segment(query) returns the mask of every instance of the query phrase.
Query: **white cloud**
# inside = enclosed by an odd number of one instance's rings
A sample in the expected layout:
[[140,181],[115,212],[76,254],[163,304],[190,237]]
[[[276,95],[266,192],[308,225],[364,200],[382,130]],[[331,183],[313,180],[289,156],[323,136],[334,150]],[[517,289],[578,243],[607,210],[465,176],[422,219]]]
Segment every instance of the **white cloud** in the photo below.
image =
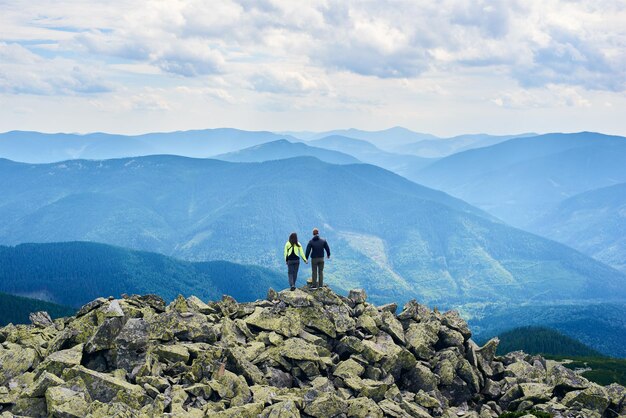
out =
[[531,108],[577,107],[591,107],[591,101],[585,98],[577,88],[551,84],[547,88],[542,90],[530,90],[518,89],[502,92],[491,100],[495,104],[501,107],[522,109]]
[[255,73],[250,79],[251,88],[259,92],[292,95],[305,95],[314,92],[322,95],[327,93],[329,89],[322,80],[317,80],[313,77],[309,75],[294,71],[289,71],[273,70],[268,68],[261,72]]
[[60,58],[46,60],[18,44],[9,44],[0,42],[0,92],[15,94],[58,95],[87,94],[111,91],[112,85],[98,76],[101,71],[97,68],[89,65],[79,64],[74,61]]
[[476,109],[477,101],[490,110],[496,102],[504,109],[576,108],[593,105],[590,92],[607,92],[606,100],[620,104],[626,85],[626,3],[598,0],[421,0],[312,0],[304,3],[287,0],[225,0],[213,3],[202,0],[111,0],[104,2],[77,0],[33,0],[26,2],[3,0],[0,23],[0,91],[6,94],[77,95],[104,95],[101,100],[126,91],[149,95],[135,103],[147,103],[144,108],[178,109],[167,92],[182,88],[200,92],[196,98],[225,103],[245,103],[265,116],[270,108],[285,112],[319,106],[320,112],[341,107],[347,112],[380,112],[381,106],[389,106],[388,114],[406,114],[408,118],[434,105],[463,103]]

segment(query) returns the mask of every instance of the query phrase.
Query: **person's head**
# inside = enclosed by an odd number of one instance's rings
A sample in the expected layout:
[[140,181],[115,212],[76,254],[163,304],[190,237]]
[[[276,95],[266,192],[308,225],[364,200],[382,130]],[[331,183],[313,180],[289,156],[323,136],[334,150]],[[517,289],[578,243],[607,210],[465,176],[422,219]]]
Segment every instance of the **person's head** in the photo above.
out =
[[318,228],[313,228],[312,232],[314,236],[315,236],[319,235],[319,231]]
[[292,232],[289,237],[289,241],[292,246],[298,244],[298,239],[297,234],[296,232]]

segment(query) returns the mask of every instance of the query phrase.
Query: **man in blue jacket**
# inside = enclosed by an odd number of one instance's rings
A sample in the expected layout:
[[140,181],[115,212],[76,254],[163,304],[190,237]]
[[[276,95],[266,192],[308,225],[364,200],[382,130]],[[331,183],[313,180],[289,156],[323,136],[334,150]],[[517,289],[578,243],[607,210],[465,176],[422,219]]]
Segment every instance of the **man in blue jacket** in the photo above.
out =
[[330,250],[327,241],[319,236],[319,230],[316,228],[313,229],[313,237],[309,242],[306,249],[305,258],[308,259],[311,255],[312,277],[312,288],[323,287],[323,282],[324,256],[324,251],[326,251],[327,258],[330,258]]

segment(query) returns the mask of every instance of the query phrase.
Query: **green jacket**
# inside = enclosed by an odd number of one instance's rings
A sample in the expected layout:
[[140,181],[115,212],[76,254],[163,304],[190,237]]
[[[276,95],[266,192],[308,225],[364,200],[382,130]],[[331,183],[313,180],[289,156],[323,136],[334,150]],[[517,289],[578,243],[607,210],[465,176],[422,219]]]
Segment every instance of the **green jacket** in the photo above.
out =
[[287,241],[284,248],[284,259],[287,260],[287,257],[295,252],[296,255],[300,257],[307,263],[307,259],[304,252],[303,248],[300,244],[299,242],[297,246],[292,246],[292,244],[288,241]]

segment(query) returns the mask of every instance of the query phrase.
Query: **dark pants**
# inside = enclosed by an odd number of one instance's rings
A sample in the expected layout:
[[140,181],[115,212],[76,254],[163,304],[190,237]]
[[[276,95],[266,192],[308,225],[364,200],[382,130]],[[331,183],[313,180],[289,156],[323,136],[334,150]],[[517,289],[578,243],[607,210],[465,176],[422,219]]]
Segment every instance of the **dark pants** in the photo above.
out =
[[287,262],[289,283],[290,287],[295,287],[300,261],[298,260],[288,260]]
[[324,261],[324,257],[317,258],[311,258],[312,274],[312,286],[316,287],[319,286],[323,286],[323,277]]

